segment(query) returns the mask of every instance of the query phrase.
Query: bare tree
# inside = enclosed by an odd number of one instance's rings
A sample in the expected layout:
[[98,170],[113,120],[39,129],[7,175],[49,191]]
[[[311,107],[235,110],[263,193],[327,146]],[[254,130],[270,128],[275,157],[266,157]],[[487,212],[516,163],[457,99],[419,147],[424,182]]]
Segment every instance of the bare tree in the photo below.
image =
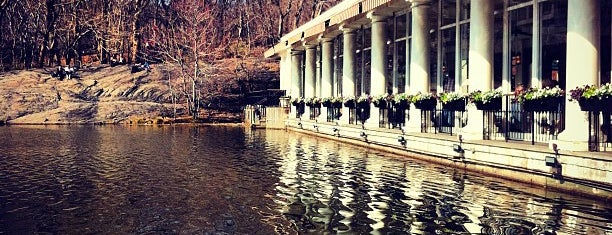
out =
[[200,107],[201,91],[203,82],[210,72],[213,61],[221,56],[227,40],[217,38],[224,38],[219,33],[214,23],[215,16],[212,9],[208,5],[201,1],[181,0],[172,1],[171,8],[168,17],[175,19],[167,24],[164,28],[160,28],[155,41],[160,54],[162,54],[165,62],[175,64],[179,69],[179,75],[182,81],[183,90],[183,94],[187,99],[188,110],[194,119],[197,119]]

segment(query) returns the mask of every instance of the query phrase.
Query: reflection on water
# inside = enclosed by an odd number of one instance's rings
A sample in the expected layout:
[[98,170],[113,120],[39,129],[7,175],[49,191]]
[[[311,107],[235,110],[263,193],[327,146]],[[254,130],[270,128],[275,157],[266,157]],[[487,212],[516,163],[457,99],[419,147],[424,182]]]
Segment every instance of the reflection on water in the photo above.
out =
[[551,193],[521,185],[372,151],[313,137],[280,131],[251,131],[236,127],[43,127],[0,127],[0,234],[32,234],[36,233],[89,234],[105,233],[118,234],[275,234],[311,234],[334,233],[359,234],[375,233],[390,234],[457,234],[474,233],[497,234],[603,234],[612,232],[612,205],[571,196]]

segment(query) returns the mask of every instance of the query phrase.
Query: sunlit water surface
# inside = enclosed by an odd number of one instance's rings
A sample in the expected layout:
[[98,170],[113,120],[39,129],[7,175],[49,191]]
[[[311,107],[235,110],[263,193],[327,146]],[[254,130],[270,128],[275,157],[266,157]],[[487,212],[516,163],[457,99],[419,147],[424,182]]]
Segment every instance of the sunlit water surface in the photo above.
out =
[[323,139],[282,131],[252,131],[237,127],[128,127],[38,126],[34,127],[0,127],[0,234],[270,234],[320,234],[325,233],[366,234],[370,233],[393,234],[461,234],[470,233],[503,234],[612,234],[612,205],[588,199],[553,193],[506,181],[434,165]]

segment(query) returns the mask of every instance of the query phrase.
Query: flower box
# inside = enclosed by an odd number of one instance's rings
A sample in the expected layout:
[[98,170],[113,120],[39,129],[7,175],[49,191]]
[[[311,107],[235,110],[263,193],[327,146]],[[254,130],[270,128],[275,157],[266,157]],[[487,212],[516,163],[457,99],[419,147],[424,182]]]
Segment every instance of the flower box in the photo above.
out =
[[490,102],[485,103],[481,101],[479,101],[475,102],[476,108],[479,110],[488,111],[492,111],[501,110],[502,106],[502,99],[500,98],[494,98],[489,101]]
[[437,102],[436,98],[433,97],[431,98],[426,99],[422,100],[418,100],[414,102],[416,108],[423,110],[435,110],[437,103]]
[[548,97],[546,98],[537,99],[531,100],[525,100],[523,103],[523,108],[525,111],[534,112],[539,112],[558,111],[560,103],[564,100],[560,97]]
[[460,99],[451,101],[442,104],[443,110],[456,111],[465,111],[465,99],[463,98]]
[[393,106],[398,109],[409,109],[410,105],[409,107],[409,102],[406,100],[401,100],[399,101],[393,101]]

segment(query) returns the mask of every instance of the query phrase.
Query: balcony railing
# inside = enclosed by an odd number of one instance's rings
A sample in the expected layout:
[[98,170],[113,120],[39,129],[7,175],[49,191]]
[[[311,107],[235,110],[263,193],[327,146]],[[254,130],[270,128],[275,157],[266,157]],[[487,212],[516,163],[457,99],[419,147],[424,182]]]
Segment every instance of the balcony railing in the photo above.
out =
[[405,124],[406,111],[405,108],[401,108],[395,107],[391,104],[387,104],[385,107],[379,108],[379,127],[382,128],[397,129],[401,129]]
[[369,120],[370,114],[370,108],[368,107],[362,107],[358,106],[355,108],[349,108],[349,123],[352,124],[359,124],[363,125],[368,118]]
[[421,133],[443,133],[453,135],[457,133],[458,129],[464,127],[467,123],[467,116],[465,111],[456,111],[441,109],[436,109],[434,110],[421,110]]
[[564,130],[564,101],[545,110],[526,110],[525,105],[518,102],[513,95],[505,96],[505,105],[501,110],[487,111],[483,111],[483,139],[500,140],[510,141],[508,140],[528,141],[532,144],[539,143],[546,143],[557,138],[559,133]]
[[318,116],[319,116],[321,112],[320,109],[320,105],[313,105],[315,106],[310,106],[310,110],[309,119],[312,120],[316,120]]
[[332,122],[338,120],[342,114],[341,113],[341,107],[328,107],[327,110],[327,122]]
[[606,152],[612,150],[612,112],[600,112],[596,111],[594,112],[588,112],[589,122],[589,151],[600,152]]

